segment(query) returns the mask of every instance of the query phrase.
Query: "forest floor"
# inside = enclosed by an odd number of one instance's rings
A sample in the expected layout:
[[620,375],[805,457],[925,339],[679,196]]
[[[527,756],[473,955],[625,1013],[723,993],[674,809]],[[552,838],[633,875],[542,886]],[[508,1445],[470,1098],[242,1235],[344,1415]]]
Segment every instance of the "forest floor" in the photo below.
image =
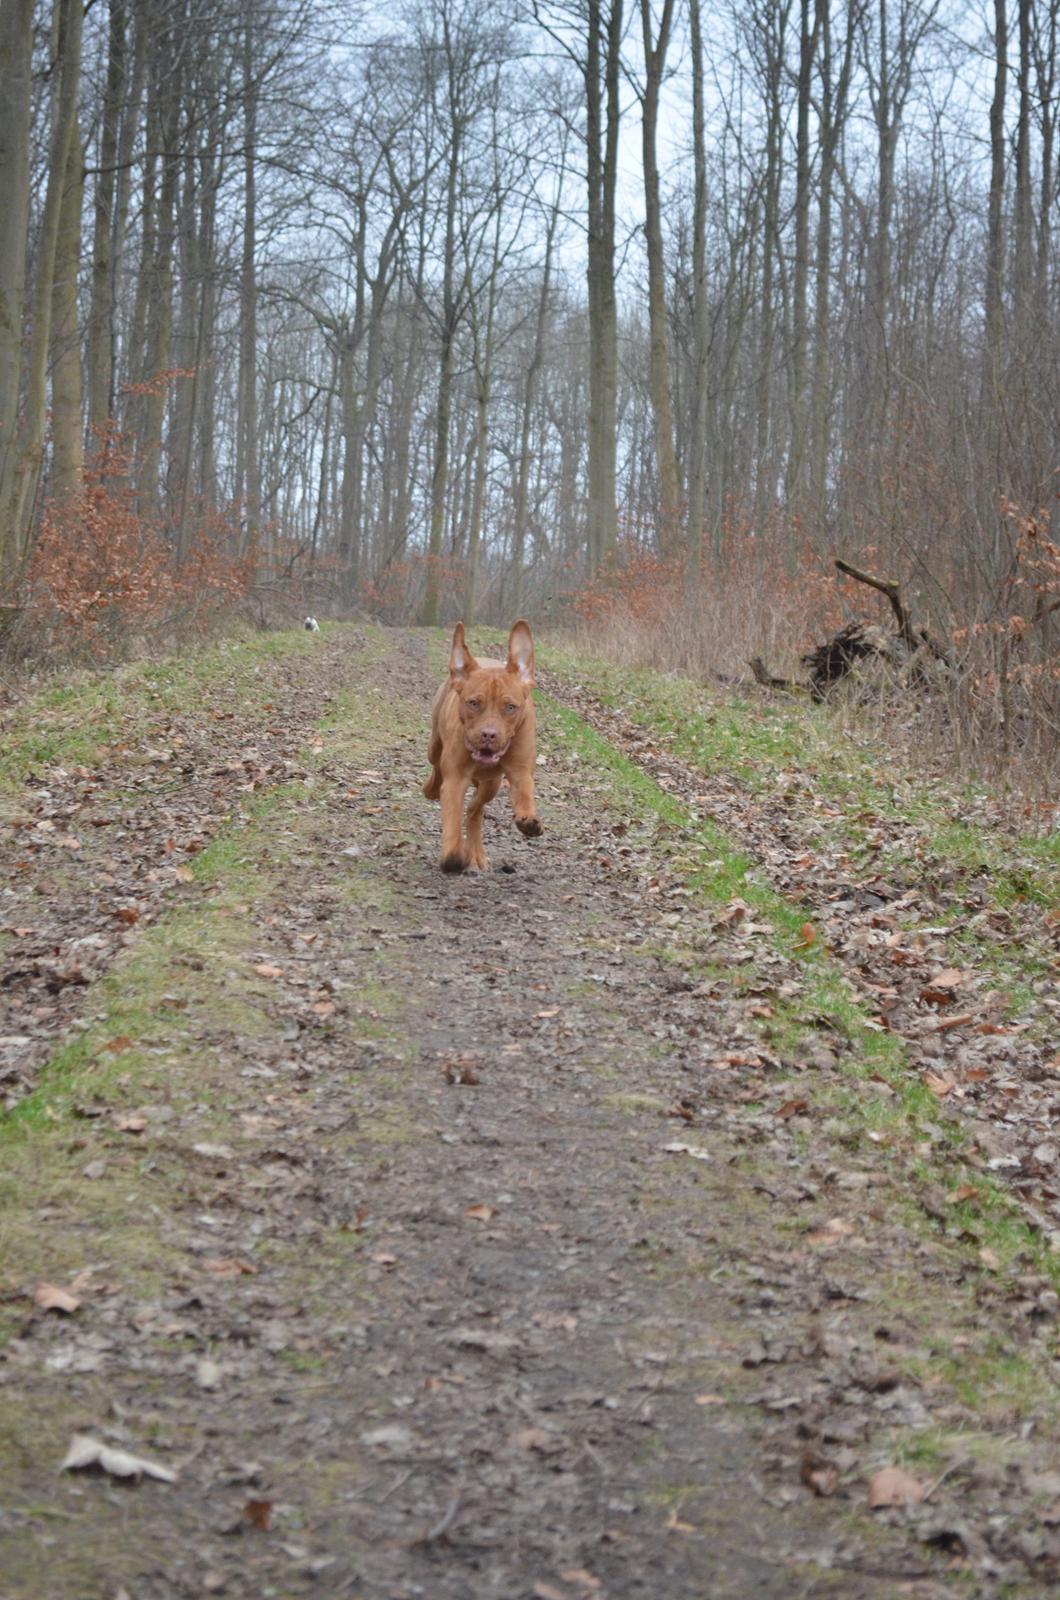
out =
[[900,775],[812,707],[778,706],[545,650],[539,698],[541,840],[519,837],[499,797],[486,821],[492,872],[450,879],[437,871],[438,811],[421,797],[429,704],[446,656],[440,634],[337,627],[237,641],[189,657],[87,676],[5,708],[0,775],[0,1597],[4,1600],[295,1600],[760,1600],[1042,1596],[1060,1577],[1060,1099],[1057,836],[1015,833],[984,799]]

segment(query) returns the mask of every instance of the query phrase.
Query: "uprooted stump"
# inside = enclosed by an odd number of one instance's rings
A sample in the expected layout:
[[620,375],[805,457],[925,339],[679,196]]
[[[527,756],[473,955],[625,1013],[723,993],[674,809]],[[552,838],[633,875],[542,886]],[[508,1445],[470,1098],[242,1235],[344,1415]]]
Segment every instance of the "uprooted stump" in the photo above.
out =
[[868,661],[879,663],[887,672],[921,688],[929,682],[929,664],[949,668],[950,660],[947,651],[927,630],[914,625],[902,600],[898,583],[864,572],[837,558],[835,565],[840,572],[886,595],[897,623],[894,631],[859,619],[851,622],[800,658],[809,671],[808,683],[801,683],[772,675],[758,656],[749,661],[755,680],[766,687],[796,692],[808,692],[815,701],[821,702],[831,689],[861,663]]
[[829,689],[847,675],[857,663],[873,658],[895,668],[901,668],[903,657],[898,636],[879,626],[853,621],[800,658],[809,671],[809,690],[815,701],[823,700]]

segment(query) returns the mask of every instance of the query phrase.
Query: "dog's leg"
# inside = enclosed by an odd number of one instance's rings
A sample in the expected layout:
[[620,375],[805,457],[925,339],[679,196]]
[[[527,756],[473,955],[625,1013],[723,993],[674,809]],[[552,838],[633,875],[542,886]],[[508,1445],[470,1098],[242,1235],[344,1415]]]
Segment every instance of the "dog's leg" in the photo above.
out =
[[458,777],[448,777],[442,779],[440,794],[442,830],[442,843],[440,863],[444,872],[462,872],[468,864],[468,855],[463,842],[463,815],[466,779]]
[[428,746],[428,758],[432,766],[432,772],[430,777],[423,785],[424,796],[429,800],[439,800],[441,792],[442,778],[440,763],[442,748],[442,741],[434,724]]
[[468,862],[470,866],[482,870],[486,869],[488,864],[483,845],[482,818],[485,807],[497,794],[503,777],[499,772],[478,781],[474,795],[467,808],[467,832]]
[[527,837],[537,837],[543,833],[543,828],[535,812],[533,772],[525,772],[514,772],[510,774],[511,802],[514,819],[517,827]]

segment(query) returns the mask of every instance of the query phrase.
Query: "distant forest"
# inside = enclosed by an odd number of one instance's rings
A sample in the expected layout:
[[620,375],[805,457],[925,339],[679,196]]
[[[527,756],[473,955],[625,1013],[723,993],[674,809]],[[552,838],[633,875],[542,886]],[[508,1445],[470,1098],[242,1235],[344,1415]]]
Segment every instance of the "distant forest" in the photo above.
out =
[[1013,573],[1033,548],[1025,627],[1051,626],[1057,575],[1042,572],[1060,448],[1060,266],[1057,255],[1060,0],[720,0],[438,1],[370,8],[304,0],[0,0],[0,563],[16,609],[41,582],[75,615],[77,582],[99,593],[108,547],[132,591],[165,581],[172,595],[327,579],[332,597],[394,619],[555,610],[559,597],[645,556],[706,582],[749,545],[763,566],[792,571],[810,551],[862,551],[977,618],[1011,612]]

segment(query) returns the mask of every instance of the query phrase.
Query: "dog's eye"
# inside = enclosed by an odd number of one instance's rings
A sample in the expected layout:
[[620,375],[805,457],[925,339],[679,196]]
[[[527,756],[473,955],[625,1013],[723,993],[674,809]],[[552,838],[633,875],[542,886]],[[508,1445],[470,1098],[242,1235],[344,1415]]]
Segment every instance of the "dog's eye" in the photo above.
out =
[[510,715],[514,715],[518,708],[514,703],[508,703],[505,707],[505,714]]
[[469,698],[465,703],[468,709],[475,711],[481,709],[481,702],[476,698]]

